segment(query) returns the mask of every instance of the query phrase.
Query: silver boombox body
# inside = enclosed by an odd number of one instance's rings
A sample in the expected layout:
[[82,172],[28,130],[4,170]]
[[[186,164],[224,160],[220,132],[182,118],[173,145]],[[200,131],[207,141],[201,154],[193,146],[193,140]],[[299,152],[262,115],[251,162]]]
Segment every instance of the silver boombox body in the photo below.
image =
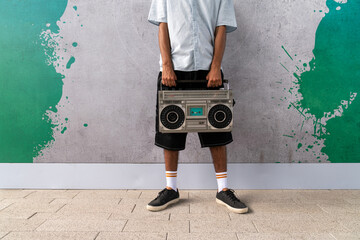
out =
[[[164,90],[160,89],[158,92],[159,120],[159,131],[163,133],[201,132],[228,132],[232,130],[233,124],[233,99],[232,92],[229,88],[228,80],[223,79],[223,83],[227,83],[227,89],[222,88],[219,90]],[[181,82],[189,82],[192,80],[183,80]]]

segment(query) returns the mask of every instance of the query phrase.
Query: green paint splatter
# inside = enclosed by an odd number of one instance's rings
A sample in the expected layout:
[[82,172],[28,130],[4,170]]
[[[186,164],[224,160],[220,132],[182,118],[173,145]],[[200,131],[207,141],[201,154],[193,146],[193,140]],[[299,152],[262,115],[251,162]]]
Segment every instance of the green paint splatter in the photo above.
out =
[[77,42],[73,42],[72,45],[73,47],[77,47],[78,43]]
[[286,53],[290,58],[292,61],[293,59],[286,49],[285,48],[284,46],[281,46]]
[[84,127],[87,127],[89,125],[86,123],[85,122]]
[[77,6],[73,6],[74,10],[77,11]]
[[69,60],[66,66],[67,69],[70,69],[71,65],[75,62],[75,58],[72,56]]
[[[63,76],[56,72],[51,62],[55,61],[54,40],[49,33],[57,34],[59,29],[56,23],[60,18],[65,10],[68,0],[58,0],[54,1],[40,0],[25,1],[21,0],[1,0],[0,5],[0,108],[0,162],[23,163],[32,163],[34,157],[38,156],[40,151],[46,147],[49,142],[54,140],[53,135],[53,130],[57,125],[53,124],[46,111],[57,112],[56,106],[62,96]],[[43,33],[50,38],[46,40],[42,37]]]
[[64,127],[62,131],[61,130],[61,134],[65,134],[64,133],[67,129],[67,127]]
[[281,63],[280,63],[283,68],[288,72],[290,71]]
[[[360,162],[360,101],[359,96],[355,97],[360,91],[360,63],[359,59],[360,53],[360,13],[360,1],[349,1],[346,3],[338,3],[333,0],[327,0],[327,4],[329,11],[322,20],[318,27],[316,34],[315,47],[313,51],[315,57],[309,62],[310,70],[302,73],[298,79],[300,88],[298,92],[302,94],[303,99],[298,102],[298,105],[316,118],[314,133],[319,133],[315,135],[318,139],[324,139],[325,146],[322,150],[329,158],[328,160],[332,162]],[[336,117],[329,119],[323,128],[320,124],[320,119],[324,117],[327,112],[333,113],[335,109],[339,108],[343,100],[349,101],[352,94],[355,99],[345,110],[344,104],[342,107],[344,111],[341,117]],[[341,10],[335,9],[341,5]],[[326,133],[321,130],[326,128]]]
[[290,138],[294,138],[294,136],[286,135],[282,135]]
[[302,146],[302,143],[299,143],[297,147],[299,150]]

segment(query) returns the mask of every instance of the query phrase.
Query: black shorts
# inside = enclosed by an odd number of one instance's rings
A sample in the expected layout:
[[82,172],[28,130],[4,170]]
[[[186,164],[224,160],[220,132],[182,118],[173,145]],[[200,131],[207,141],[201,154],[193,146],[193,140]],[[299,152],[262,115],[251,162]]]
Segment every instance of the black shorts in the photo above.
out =
[[[168,87],[162,84],[162,72],[160,71],[158,76],[157,85],[157,90],[159,91],[161,83],[163,90],[182,90],[199,89],[216,90],[222,87],[224,87],[223,82],[221,86],[208,88],[206,83],[196,83],[196,80],[205,80],[209,70],[187,71],[182,71],[174,70],[178,80],[194,80],[194,83],[177,83],[175,87]],[[175,150],[177,151],[184,150],[186,141],[187,133],[163,133],[159,132],[158,123],[159,125],[158,112],[158,93],[156,99],[156,124],[155,145],[168,150]],[[199,132],[198,134],[201,145],[202,148],[206,147],[217,146],[222,146],[231,143],[233,140],[231,132],[202,132],[204,133]],[[221,76],[223,81],[224,77],[223,72],[221,70]]]

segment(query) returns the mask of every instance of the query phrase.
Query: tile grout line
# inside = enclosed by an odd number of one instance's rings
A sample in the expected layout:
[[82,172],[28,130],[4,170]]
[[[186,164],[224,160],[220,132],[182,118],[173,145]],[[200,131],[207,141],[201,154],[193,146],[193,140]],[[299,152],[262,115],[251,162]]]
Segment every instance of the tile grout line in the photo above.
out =
[[239,238],[237,232],[235,232],[236,239],[239,240]]
[[308,216],[309,214],[310,219],[313,219],[314,221],[318,220],[310,213],[306,213]]
[[256,226],[256,225],[253,220],[250,220],[254,226],[258,233],[259,233],[259,231],[257,227]]
[[336,240],[338,239],[331,233],[327,233]]
[[28,217],[27,220],[28,220],[32,217],[38,213],[36,211],[35,213]]
[[346,224],[345,226],[341,220],[340,221],[337,219],[334,221],[336,222],[341,226],[351,232],[352,230],[350,228],[346,227]]
[[189,203],[189,213],[188,211],[189,215],[191,213],[191,209],[190,208],[191,208],[190,199],[190,193],[188,190],[187,194],[188,198],[187,198]]
[[10,231],[2,237],[0,239],[2,239],[11,233],[11,231]]
[[332,213],[330,213],[325,210],[317,203],[315,205],[320,208],[323,212],[330,214]]
[[126,219],[126,223],[124,225],[123,229],[121,231],[122,233],[123,231],[129,220],[130,219]]
[[56,213],[66,205],[65,203],[64,205],[54,212]]
[[97,236],[98,237],[100,233],[100,230],[96,235],[94,239],[92,240],[96,240]]
[[26,197],[33,193],[36,193],[36,191],[33,191],[23,197],[22,198],[26,199]]
[[4,208],[0,209],[0,212],[14,204],[16,203],[14,202],[10,204]]
[[136,204],[134,204],[134,206],[131,212],[132,214],[136,206]]
[[71,198],[73,199],[78,195],[80,194],[80,191]]
[[34,232],[37,231],[37,227],[38,228],[45,223],[48,219],[45,219],[42,223],[33,230]]

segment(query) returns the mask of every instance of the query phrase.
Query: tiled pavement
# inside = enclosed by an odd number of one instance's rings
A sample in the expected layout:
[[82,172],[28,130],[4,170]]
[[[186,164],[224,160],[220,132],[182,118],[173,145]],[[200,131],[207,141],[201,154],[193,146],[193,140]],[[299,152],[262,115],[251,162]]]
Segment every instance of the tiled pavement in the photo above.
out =
[[55,240],[60,239],[101,240],[124,239],[128,240],[137,239],[165,240],[186,239],[202,240],[221,239],[231,240],[246,239],[256,240],[267,239],[360,239],[360,190],[235,190],[238,197],[249,206],[249,212],[245,214],[237,214],[229,212],[224,206],[217,205],[215,201],[216,190],[179,190],[181,200],[177,203],[160,212],[149,212],[146,208],[146,204],[154,198],[161,189],[157,190],[74,190],[0,189],[0,238],[5,240],[16,239],[36,240],[47,239]]

